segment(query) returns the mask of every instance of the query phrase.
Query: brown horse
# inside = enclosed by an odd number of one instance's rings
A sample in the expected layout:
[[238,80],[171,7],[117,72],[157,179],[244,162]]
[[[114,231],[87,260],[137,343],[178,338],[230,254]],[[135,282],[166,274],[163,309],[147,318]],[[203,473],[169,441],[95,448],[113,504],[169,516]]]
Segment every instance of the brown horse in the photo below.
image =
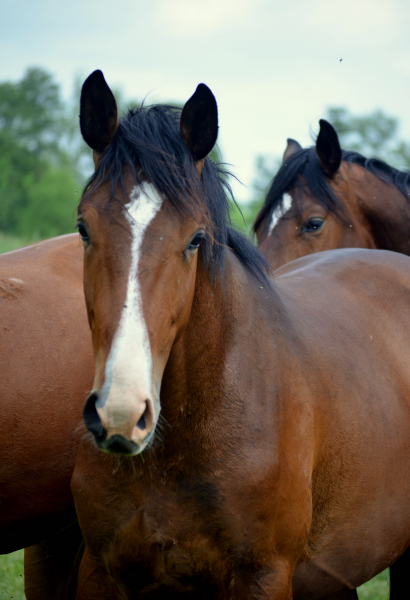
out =
[[328,122],[320,120],[320,128],[315,147],[304,149],[294,140],[289,140],[282,166],[272,183],[263,206],[255,221],[254,228],[258,238],[260,248],[274,269],[292,260],[318,251],[349,247],[387,249],[410,255],[410,173],[403,173],[377,159],[368,159],[357,153],[341,150],[336,131]]
[[100,71],[94,72],[83,85],[80,122],[84,138],[94,151],[97,170],[79,206],[78,226],[85,248],[84,287],[96,361],[94,387],[84,409],[84,421],[92,435],[83,439],[71,484],[87,548],[81,565],[77,600],[113,598],[292,598],[320,598],[353,589],[390,565],[403,553],[410,540],[410,373],[410,259],[402,254],[352,249],[321,253],[292,262],[273,283],[266,276],[262,256],[227,225],[227,201],[216,169],[207,158],[217,136],[217,107],[211,92],[202,84],[184,107],[179,122],[175,111],[161,106],[132,111],[118,124],[114,99]]
[[[27,599],[54,598],[61,580],[65,582],[71,567],[66,568],[74,559],[81,541],[70,484],[81,434],[78,427],[81,422],[84,399],[92,386],[93,358],[91,337],[88,333],[83,288],[83,249],[77,235],[71,234],[42,242],[0,256],[0,321],[2,334],[0,338],[1,387],[0,452],[0,553],[8,553],[24,547],[29,547],[25,554],[25,576]],[[57,548],[56,556],[51,560],[51,548],[54,543]],[[48,577],[51,572],[56,578],[55,588]],[[41,572],[40,594],[37,584]],[[44,584],[45,573],[48,581]]]
[[75,461],[79,439],[78,426],[80,422],[83,400],[92,385],[92,351],[91,340],[86,330],[87,320],[82,285],[82,251],[78,236],[71,234],[39,243],[0,256],[0,321],[1,325],[0,350],[1,371],[0,468],[0,553],[7,553],[39,542],[76,521],[75,511],[70,489],[70,481]]
[[[410,173],[403,173],[377,159],[368,159],[355,152],[342,151],[335,129],[326,121],[321,119],[319,134],[314,148],[303,149],[297,141],[289,139],[283,158],[283,165],[273,180],[263,206],[255,221],[254,230],[258,238],[260,248],[274,270],[296,258],[320,251],[346,247],[357,247],[387,249],[410,255],[409,225],[410,221]],[[406,555],[390,569],[391,598],[396,598],[403,588],[409,566],[410,555]]]

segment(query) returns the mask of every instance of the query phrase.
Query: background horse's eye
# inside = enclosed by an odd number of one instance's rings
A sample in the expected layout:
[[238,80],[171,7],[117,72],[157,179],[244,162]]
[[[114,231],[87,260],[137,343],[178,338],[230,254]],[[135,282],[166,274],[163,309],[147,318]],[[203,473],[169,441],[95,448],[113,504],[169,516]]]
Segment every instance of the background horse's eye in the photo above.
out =
[[88,243],[90,242],[90,239],[87,230],[83,224],[81,223],[77,223],[76,227],[78,230],[83,242]]
[[187,246],[187,250],[195,250],[198,248],[204,237],[204,232],[198,232]]
[[303,225],[301,229],[302,233],[308,233],[317,232],[323,227],[324,221],[321,217],[315,217],[310,219]]

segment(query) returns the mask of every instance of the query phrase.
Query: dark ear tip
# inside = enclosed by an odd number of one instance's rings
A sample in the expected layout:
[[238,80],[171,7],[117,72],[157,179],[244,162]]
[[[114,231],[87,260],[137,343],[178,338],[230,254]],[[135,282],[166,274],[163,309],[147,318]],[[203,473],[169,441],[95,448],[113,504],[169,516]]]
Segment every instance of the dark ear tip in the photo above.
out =
[[210,89],[207,85],[203,83],[199,83],[196,89],[196,91],[199,91],[211,93],[213,95]]
[[328,121],[324,119],[320,119],[319,122],[320,127],[321,131],[322,129],[326,131],[331,131],[335,133],[336,133],[336,131],[332,125]]
[[100,77],[98,78],[104,77],[102,71],[98,69],[91,73],[89,77],[94,77],[92,78]]
[[86,86],[97,83],[103,83],[107,85],[103,74],[101,70],[95,70],[87,77],[84,83],[83,87]]
[[216,106],[216,100],[214,95],[210,89],[206,84],[202,83],[198,84],[198,85],[194,94],[195,96],[199,96],[202,99],[213,102],[214,102]]

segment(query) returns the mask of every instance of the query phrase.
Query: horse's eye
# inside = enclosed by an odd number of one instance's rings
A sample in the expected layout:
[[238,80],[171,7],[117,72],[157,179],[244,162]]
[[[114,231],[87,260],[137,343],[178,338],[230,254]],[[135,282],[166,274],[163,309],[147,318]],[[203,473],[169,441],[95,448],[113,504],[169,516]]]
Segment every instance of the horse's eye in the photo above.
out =
[[312,233],[317,232],[323,227],[324,221],[322,218],[318,217],[314,217],[305,222],[301,229],[302,233]]
[[205,233],[201,231],[200,231],[195,234],[195,235],[191,241],[187,246],[186,250],[191,251],[198,249],[204,237]]
[[78,230],[83,242],[87,244],[90,242],[90,238],[86,228],[83,223],[79,222],[80,223],[77,223],[76,227]]

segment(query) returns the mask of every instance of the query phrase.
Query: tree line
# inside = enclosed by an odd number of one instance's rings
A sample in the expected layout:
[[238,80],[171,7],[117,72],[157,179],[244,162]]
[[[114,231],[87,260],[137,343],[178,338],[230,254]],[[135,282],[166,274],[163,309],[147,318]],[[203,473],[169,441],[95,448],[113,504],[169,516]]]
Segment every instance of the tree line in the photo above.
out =
[[[78,125],[78,102],[80,86],[77,82],[74,98],[70,102],[63,99],[60,87],[51,74],[40,68],[30,67],[18,82],[7,81],[0,83],[0,231],[33,240],[45,238],[73,231],[76,209],[86,177],[92,172],[91,154],[81,137]],[[410,170],[410,144],[399,138],[399,121],[379,110],[369,115],[355,116],[344,107],[332,107],[327,110],[326,117],[338,131],[342,147],[358,151],[367,156],[375,156],[402,170]],[[264,156],[256,157],[255,168],[255,177],[251,190],[250,202],[240,206],[247,225],[251,225],[263,200],[270,182],[282,162],[279,156]],[[234,208],[232,217],[235,225],[244,230],[244,222],[238,210]],[[116,94],[120,106],[124,104],[121,93],[117,89]]]

